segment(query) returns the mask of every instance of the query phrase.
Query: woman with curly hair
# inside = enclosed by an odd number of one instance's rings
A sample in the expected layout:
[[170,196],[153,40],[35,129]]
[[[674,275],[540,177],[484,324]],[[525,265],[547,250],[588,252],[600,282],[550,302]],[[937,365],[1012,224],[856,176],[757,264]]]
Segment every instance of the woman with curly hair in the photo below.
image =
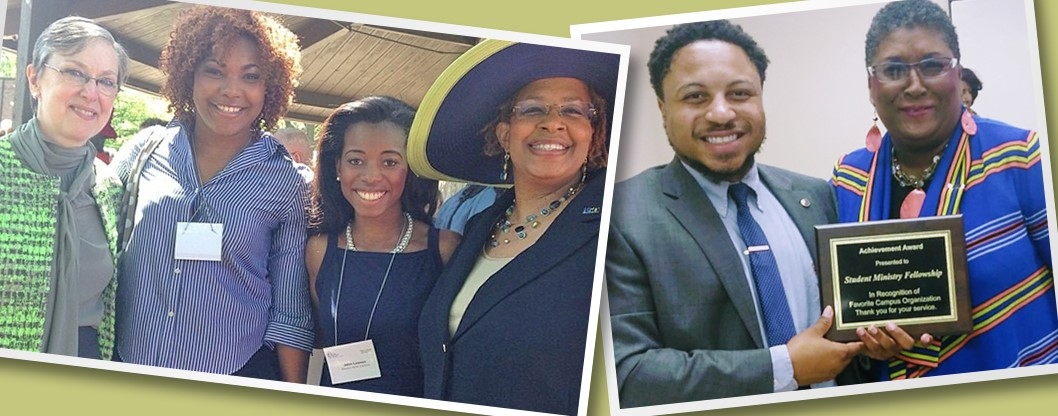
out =
[[197,6],[180,12],[159,63],[167,77],[162,91],[176,117],[166,126],[144,130],[120,152],[114,161],[130,192],[118,297],[118,355],[123,361],[164,367],[299,382],[306,379],[307,357],[314,338],[304,259],[306,233],[305,185],[282,146],[269,133],[291,103],[300,57],[296,37],[275,19],[253,11]]

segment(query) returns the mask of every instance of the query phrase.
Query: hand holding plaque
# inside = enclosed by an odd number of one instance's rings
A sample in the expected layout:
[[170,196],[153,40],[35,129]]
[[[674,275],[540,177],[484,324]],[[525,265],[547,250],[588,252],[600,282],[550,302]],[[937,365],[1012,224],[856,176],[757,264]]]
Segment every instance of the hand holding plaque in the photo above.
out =
[[887,360],[897,355],[902,351],[911,349],[914,345],[927,346],[932,342],[932,334],[922,333],[917,339],[895,324],[890,322],[882,327],[872,326],[856,328],[856,334],[864,345],[863,354],[874,360]]
[[857,342],[849,343],[834,342],[823,337],[832,326],[834,314],[832,308],[824,308],[819,318],[815,323],[796,335],[786,344],[789,354],[794,373],[794,378],[798,386],[803,386],[834,379],[863,349],[863,345]]
[[900,326],[915,339],[925,332],[934,335],[950,335],[970,332],[972,325],[966,266],[965,241],[961,216],[951,216],[827,225],[816,226],[822,304],[834,306],[835,316],[834,324],[827,336],[832,340],[847,341],[857,340],[856,327],[885,326],[889,321]]

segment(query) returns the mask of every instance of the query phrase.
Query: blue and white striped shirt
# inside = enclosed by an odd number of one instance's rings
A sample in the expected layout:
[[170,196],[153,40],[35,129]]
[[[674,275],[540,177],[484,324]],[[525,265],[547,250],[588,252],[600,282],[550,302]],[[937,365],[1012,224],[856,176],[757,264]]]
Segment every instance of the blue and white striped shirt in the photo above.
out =
[[[175,120],[164,131],[165,138],[144,165],[141,175],[133,231],[121,259],[118,289],[117,348],[122,360],[133,363],[215,373],[230,374],[240,369],[263,344],[273,348],[276,343],[310,351],[314,336],[304,254],[306,239],[305,184],[282,147],[268,133],[249,145],[203,186],[199,186],[187,129]],[[176,260],[174,254],[176,224],[193,220],[197,222],[223,223],[222,261]],[[113,161],[122,179],[126,180],[150,131],[146,130],[123,148]]]

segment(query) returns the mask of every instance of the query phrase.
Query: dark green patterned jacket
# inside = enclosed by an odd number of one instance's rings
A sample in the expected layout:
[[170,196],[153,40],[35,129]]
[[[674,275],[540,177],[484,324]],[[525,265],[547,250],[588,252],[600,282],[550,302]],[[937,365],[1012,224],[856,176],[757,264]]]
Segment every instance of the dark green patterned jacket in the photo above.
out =
[[[52,277],[60,178],[37,173],[25,167],[15,154],[7,137],[0,137],[0,348],[33,351],[42,351],[46,301]],[[95,162],[95,182],[91,191],[101,215],[104,230],[115,265],[115,275],[104,291],[104,315],[98,332],[102,359],[111,360],[114,343],[114,305],[117,281],[117,227],[122,188],[121,182],[98,158]]]

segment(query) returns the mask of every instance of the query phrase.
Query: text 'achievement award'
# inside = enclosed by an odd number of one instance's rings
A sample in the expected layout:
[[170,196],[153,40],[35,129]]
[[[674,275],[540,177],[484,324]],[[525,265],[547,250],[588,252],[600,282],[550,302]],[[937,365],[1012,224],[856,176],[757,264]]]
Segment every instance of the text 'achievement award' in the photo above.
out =
[[823,306],[832,305],[835,313],[833,325],[826,338],[838,341],[856,341],[855,328],[871,326],[884,327],[887,322],[893,322],[916,338],[924,332],[936,336],[968,333],[973,328],[967,276],[967,265],[962,215],[947,216],[824,225],[816,226],[821,297]]

